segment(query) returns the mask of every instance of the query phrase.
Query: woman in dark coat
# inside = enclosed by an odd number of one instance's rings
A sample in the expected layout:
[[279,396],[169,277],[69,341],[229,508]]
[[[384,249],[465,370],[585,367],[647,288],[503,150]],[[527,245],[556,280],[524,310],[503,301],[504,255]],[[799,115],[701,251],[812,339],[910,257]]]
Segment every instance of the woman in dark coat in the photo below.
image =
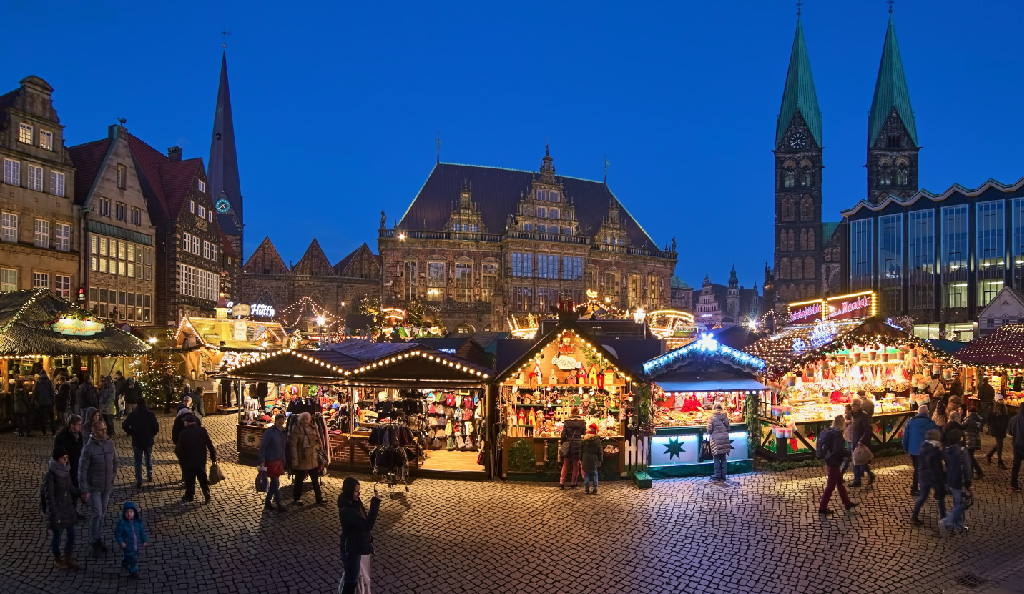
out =
[[340,548],[343,571],[343,587],[342,594],[355,594],[358,584],[363,583],[362,591],[369,592],[371,584],[371,557],[374,551],[371,532],[378,515],[381,499],[375,494],[371,501],[369,514],[360,500],[360,484],[354,477],[347,477],[343,482],[342,489],[338,499],[339,516],[341,527],[341,539]]
[[993,454],[997,454],[998,466],[1002,469],[1007,469],[1002,460],[1003,444],[1006,436],[1009,422],[1009,417],[1007,413],[1005,404],[1001,401],[995,403],[987,421],[989,426],[989,434],[995,438],[995,444],[990,452],[986,456],[988,463],[991,464]]
[[[51,543],[55,568],[63,570],[76,570],[78,566],[72,556],[75,542],[75,525],[77,521],[77,513],[74,502],[78,496],[78,491],[72,483],[68,453],[63,447],[57,446],[53,452],[44,481],[43,490],[46,506],[47,527],[54,533]],[[67,533],[63,556],[61,554],[60,544],[62,531]]]
[[571,472],[573,489],[577,486],[581,471],[580,461],[581,455],[582,438],[586,431],[586,421],[580,415],[579,407],[572,407],[571,416],[565,420],[559,444],[569,442],[568,455],[563,457],[560,478],[560,488],[564,489],[567,476]]
[[59,447],[64,448],[68,455],[71,474],[71,480],[76,489],[78,486],[78,468],[84,443],[82,428],[83,424],[82,418],[77,415],[71,415],[68,419],[67,425],[56,436],[54,442],[55,449]]

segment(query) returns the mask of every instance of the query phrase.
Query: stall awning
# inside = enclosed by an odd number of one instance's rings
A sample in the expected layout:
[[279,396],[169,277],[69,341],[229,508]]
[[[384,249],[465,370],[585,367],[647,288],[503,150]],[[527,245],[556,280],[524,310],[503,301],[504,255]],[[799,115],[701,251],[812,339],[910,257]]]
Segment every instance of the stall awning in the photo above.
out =
[[664,392],[708,392],[751,391],[764,390],[768,388],[754,379],[734,378],[735,379],[712,380],[654,381]]
[[0,294],[0,356],[50,356],[71,355],[88,356],[92,355],[107,356],[142,355],[151,351],[149,346],[131,333],[122,330],[113,323],[105,322],[48,290],[41,289],[16,291]]
[[1017,367],[1024,367],[1024,324],[1010,324],[1001,327],[989,335],[976,339],[956,351],[955,357],[967,365],[979,365]]
[[191,318],[186,316],[182,318],[176,337],[176,346],[184,345],[186,336],[195,337],[196,345],[226,351],[259,351],[280,349],[287,345],[288,335],[279,323],[248,320],[220,318]]

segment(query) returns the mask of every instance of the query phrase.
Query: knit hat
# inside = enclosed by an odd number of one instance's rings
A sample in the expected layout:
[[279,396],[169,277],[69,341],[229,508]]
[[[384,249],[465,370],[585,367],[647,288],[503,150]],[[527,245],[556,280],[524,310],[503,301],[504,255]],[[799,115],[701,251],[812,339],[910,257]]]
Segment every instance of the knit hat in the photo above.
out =
[[588,434],[597,434],[598,430],[598,427],[596,423],[591,423],[588,427]]
[[919,406],[917,414],[918,416],[922,416],[926,417],[930,414],[929,413],[928,405],[923,404]]
[[62,446],[57,446],[53,449],[52,456],[53,460],[59,460],[60,458],[68,455],[66,448]]

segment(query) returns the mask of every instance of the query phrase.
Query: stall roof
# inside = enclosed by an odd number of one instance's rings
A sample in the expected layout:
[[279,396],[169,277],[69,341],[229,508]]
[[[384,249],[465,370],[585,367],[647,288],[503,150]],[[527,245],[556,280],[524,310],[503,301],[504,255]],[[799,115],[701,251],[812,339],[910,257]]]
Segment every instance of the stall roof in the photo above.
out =
[[[586,330],[579,325],[569,316],[563,316],[554,328],[535,341],[532,346],[498,373],[494,381],[500,383],[509,379],[524,364],[552,342],[558,339],[561,333],[567,330],[571,331],[590,344],[616,368],[620,371],[627,371],[634,374],[629,367],[623,364],[618,357],[596,339],[587,334]],[[501,353],[499,348],[499,358]]]
[[713,369],[734,378],[752,378],[752,373],[763,371],[766,365],[763,360],[753,355],[722,345],[711,334],[704,334],[696,341],[665,354],[652,358],[643,364],[643,371],[661,385],[659,379],[667,376],[676,377],[681,373],[694,379],[699,379]]
[[969,365],[982,365],[1024,367],[1024,324],[1012,324],[1003,326],[989,335],[976,339],[957,350],[955,356],[962,362]]
[[102,330],[87,336],[78,336],[62,334],[49,328],[59,318],[92,319],[92,314],[57,296],[49,290],[39,289],[0,293],[0,356],[59,355],[101,356],[118,355],[141,355],[151,351],[150,347],[132,334],[124,331],[109,323],[103,323]]
[[955,354],[970,343],[941,339],[929,339],[925,341],[932,346],[948,354]]
[[[182,344],[184,335],[194,335],[202,346],[227,351],[262,351],[268,349],[279,349],[287,345],[288,335],[279,322],[267,322],[221,318],[192,318],[185,315],[179,325],[176,341],[178,345]],[[234,329],[236,323],[244,323],[246,327],[246,340],[235,340]],[[266,347],[262,346],[263,341],[268,342]]]
[[655,380],[656,384],[665,392],[706,392],[729,391],[749,391],[764,390],[768,388],[754,379],[748,378],[733,378],[719,380],[705,379]]

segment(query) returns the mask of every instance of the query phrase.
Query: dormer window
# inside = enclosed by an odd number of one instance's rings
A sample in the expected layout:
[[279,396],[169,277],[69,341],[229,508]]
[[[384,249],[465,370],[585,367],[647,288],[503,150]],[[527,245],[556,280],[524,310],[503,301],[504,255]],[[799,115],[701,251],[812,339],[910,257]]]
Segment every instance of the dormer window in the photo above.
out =
[[200,192],[206,192],[206,182],[201,179],[197,181],[198,185],[198,188]]
[[537,214],[536,216],[540,218],[546,218],[547,216],[547,212],[545,207],[537,207]]
[[53,133],[49,131],[44,130],[40,130],[39,135],[39,144],[40,148],[47,150],[53,150]]
[[548,194],[547,190],[537,190],[536,199],[539,201],[546,201],[547,199],[547,194]]
[[23,123],[19,124],[19,142],[27,144],[33,144],[33,126]]
[[554,202],[558,202],[559,200],[559,193],[556,191],[552,190],[549,194],[549,201]]
[[559,209],[555,208],[551,208],[548,212],[548,215],[550,219],[554,219],[556,220],[560,218],[560,213]]

